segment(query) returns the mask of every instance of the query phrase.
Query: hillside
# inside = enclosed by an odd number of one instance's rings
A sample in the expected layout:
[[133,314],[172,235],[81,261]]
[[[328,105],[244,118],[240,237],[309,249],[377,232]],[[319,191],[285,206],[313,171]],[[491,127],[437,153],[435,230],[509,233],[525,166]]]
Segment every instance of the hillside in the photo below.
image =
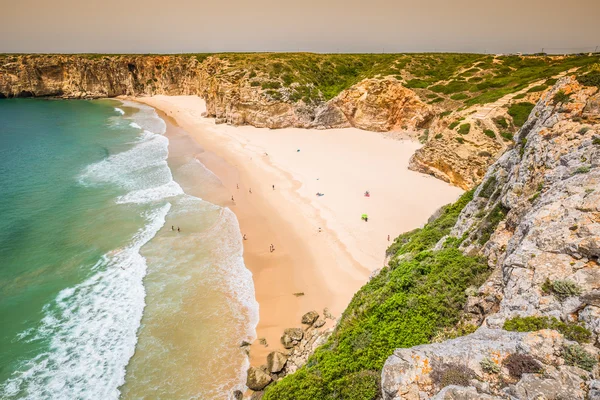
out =
[[425,145],[414,157],[409,168],[429,174],[465,189],[473,188],[480,182],[487,168],[513,143],[512,137],[523,122],[523,117],[544,92],[566,71],[585,70],[600,62],[600,55],[556,56],[499,56],[474,54],[357,54],[264,53],[228,53],[222,54],[150,55],[0,55],[0,97],[30,97],[95,98],[120,96],[183,95],[197,94],[207,101],[207,116],[215,118],[217,123],[275,128],[295,127],[320,129],[350,127],[382,132],[399,131],[419,139]]
[[267,387],[262,399],[503,399],[507,398],[528,399],[597,399],[600,394],[600,372],[598,366],[600,326],[600,106],[600,73],[592,72],[583,76],[563,78],[543,94],[515,136],[515,145],[501,156],[486,172],[482,184],[436,214],[424,228],[401,235],[388,250],[389,264],[356,294],[329,337],[298,371]]

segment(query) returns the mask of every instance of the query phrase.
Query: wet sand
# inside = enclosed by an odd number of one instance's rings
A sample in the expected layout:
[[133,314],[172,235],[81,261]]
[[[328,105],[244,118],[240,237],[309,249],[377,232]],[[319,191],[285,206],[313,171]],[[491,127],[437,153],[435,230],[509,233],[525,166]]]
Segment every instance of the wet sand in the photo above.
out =
[[[247,235],[244,244],[244,263],[253,274],[256,296],[260,309],[257,337],[266,339],[268,347],[255,342],[251,349],[251,364],[256,365],[264,364],[267,353],[280,347],[279,338],[285,328],[299,326],[302,314],[313,309],[322,314],[325,307],[338,318],[356,291],[367,281],[371,272],[384,264],[386,248],[398,234],[422,226],[436,209],[455,200],[463,191],[431,177],[407,170],[408,160],[420,144],[407,140],[393,140],[381,134],[353,129],[315,130],[289,128],[274,130],[244,126],[215,125],[214,120],[202,117],[205,108],[204,101],[195,96],[156,96],[134,99],[157,108],[169,117],[168,121],[184,129],[200,147],[189,146],[195,157],[214,173],[217,184],[208,186],[206,192],[201,194],[205,200],[230,208],[237,216],[242,234]],[[361,214],[369,215],[368,222],[361,220]],[[368,189],[371,197],[363,196]],[[276,250],[270,252],[271,243]]]

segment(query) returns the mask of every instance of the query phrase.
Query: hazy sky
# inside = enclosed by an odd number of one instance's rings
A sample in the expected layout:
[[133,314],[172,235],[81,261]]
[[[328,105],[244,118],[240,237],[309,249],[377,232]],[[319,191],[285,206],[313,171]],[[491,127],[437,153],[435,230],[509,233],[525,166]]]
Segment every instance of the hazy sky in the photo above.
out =
[[600,45],[600,0],[297,0],[101,0],[0,0],[0,52],[59,52],[158,53],[239,51],[389,52],[448,51],[483,52],[537,52],[544,48],[553,48],[547,52],[570,52],[589,51]]

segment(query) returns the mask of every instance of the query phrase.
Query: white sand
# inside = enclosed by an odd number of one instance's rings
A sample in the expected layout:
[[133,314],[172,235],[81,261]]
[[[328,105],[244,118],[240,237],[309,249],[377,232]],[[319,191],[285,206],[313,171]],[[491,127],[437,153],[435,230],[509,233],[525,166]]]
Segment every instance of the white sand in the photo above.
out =
[[[202,118],[205,102],[196,96],[156,96],[136,99],[159,109],[170,116],[205,148],[235,168],[237,173],[218,172],[218,165],[207,156],[198,157],[219,176],[237,201],[230,205],[240,221],[241,229],[251,239],[244,243],[246,263],[254,275],[257,296],[261,309],[261,321],[257,329],[258,337],[267,337],[273,351],[284,328],[298,325],[300,315],[312,308],[321,311],[324,305],[339,315],[359,287],[366,282],[371,271],[383,266],[386,249],[398,234],[423,226],[431,214],[441,206],[455,201],[463,191],[430,176],[408,170],[408,160],[421,144],[408,140],[395,140],[378,133],[353,129],[314,130],[293,128],[274,130],[244,126],[215,125],[214,119]],[[307,296],[296,298],[289,295],[297,291],[305,291]],[[268,254],[269,243],[275,243],[276,252]],[[368,222],[360,220],[363,213],[368,214]],[[325,193],[322,197],[315,196],[317,192]],[[371,197],[362,195],[368,190]]]

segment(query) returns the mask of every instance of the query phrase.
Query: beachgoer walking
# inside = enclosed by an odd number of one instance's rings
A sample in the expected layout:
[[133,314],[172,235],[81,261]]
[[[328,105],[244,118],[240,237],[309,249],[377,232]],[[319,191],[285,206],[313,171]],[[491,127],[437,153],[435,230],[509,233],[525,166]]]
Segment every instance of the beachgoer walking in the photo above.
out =
[[272,189],[275,190],[275,185],[272,185]]
[[177,230],[179,232],[181,232],[180,227],[178,227]]
[[390,241],[390,235],[388,235],[387,238],[388,241]]
[[174,231],[174,226],[173,227],[172,225],[171,230]]
[[234,198],[232,195],[231,200],[233,202],[235,202]]
[[246,234],[243,234],[243,240],[247,240]]
[[250,187],[249,189],[249,193],[252,194],[252,191]]
[[239,184],[236,184],[237,189],[239,189]]

